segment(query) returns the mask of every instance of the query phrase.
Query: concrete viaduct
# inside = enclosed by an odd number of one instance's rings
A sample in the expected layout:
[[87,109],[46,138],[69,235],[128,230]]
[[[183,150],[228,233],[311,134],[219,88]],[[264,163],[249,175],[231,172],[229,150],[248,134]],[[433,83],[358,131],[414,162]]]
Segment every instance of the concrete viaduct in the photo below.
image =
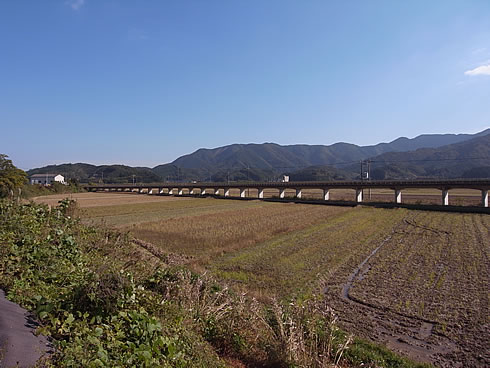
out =
[[321,190],[323,194],[323,200],[330,201],[330,189],[350,189],[355,190],[355,200],[358,204],[363,202],[363,189],[388,189],[393,190],[393,201],[397,204],[402,204],[402,190],[417,188],[437,189],[441,191],[441,201],[444,206],[449,205],[449,189],[472,189],[481,191],[481,207],[489,207],[488,194],[490,183],[489,178],[481,180],[425,180],[407,181],[391,180],[369,181],[342,181],[320,182],[258,182],[224,183],[163,183],[141,184],[115,184],[85,185],[84,188],[88,191],[115,191],[122,192],[126,191],[151,194],[168,195],[184,195],[184,190],[190,195],[208,195],[230,197],[230,189],[239,189],[240,197],[246,198],[248,189],[255,189],[258,193],[257,199],[264,199],[264,193],[265,189],[277,191],[278,198],[285,198],[286,190],[294,190],[296,199],[301,199],[303,190],[308,189],[314,189]]

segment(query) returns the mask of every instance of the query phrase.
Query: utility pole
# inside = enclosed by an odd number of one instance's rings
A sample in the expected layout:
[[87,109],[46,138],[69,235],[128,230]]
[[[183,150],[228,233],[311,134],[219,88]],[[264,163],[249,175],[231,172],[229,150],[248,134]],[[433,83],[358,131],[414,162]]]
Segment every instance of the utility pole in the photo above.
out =
[[[371,161],[369,160],[367,160],[367,178],[369,182],[371,179],[370,171],[370,167]],[[371,187],[369,187],[369,200],[371,200]]]
[[[250,168],[248,164],[247,165],[247,183],[249,182],[249,170]],[[247,184],[247,198],[249,197],[249,191],[250,189]]]

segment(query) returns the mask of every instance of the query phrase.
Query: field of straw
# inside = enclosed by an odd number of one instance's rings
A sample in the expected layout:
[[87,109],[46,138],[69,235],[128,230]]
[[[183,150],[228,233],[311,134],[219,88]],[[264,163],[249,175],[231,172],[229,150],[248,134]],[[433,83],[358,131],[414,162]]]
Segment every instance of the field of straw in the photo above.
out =
[[196,270],[209,272],[240,290],[265,300],[271,296],[301,300],[313,294],[320,294],[339,313],[343,326],[359,335],[384,344],[417,360],[432,362],[443,366],[453,362],[465,362],[471,366],[490,366],[490,358],[486,345],[489,341],[490,239],[490,216],[482,214],[465,214],[365,207],[346,207],[201,198],[181,198],[126,194],[88,193],[78,199],[85,222],[103,223],[130,232],[134,237],[150,243],[164,253],[179,254]]

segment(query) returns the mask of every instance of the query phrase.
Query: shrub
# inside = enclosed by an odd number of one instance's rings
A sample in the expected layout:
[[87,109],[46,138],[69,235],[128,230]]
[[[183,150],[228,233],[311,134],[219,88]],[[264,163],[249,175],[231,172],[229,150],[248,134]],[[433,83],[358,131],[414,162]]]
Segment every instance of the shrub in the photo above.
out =
[[79,222],[66,214],[73,204],[64,200],[60,206],[51,210],[45,206],[31,205],[18,205],[11,202],[1,201],[0,206],[1,227],[0,232],[0,287],[5,288],[9,298],[34,311],[42,322],[41,332],[56,339],[57,351],[49,364],[59,366],[135,366],[152,367],[156,365],[185,366],[185,353],[179,350],[178,339],[163,335],[160,322],[141,307],[139,299],[144,297],[143,292],[136,292],[131,275],[115,271],[109,267],[105,269],[91,269],[90,254],[85,252],[79,241],[83,242],[83,229]]

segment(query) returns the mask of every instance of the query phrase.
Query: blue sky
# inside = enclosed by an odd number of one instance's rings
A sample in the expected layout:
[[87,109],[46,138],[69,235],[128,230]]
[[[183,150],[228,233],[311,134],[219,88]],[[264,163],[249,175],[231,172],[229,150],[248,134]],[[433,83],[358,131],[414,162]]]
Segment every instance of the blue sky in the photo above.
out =
[[341,141],[364,145],[393,140],[400,136],[413,137],[423,133],[474,133],[490,126],[490,0],[381,1],[245,0],[152,1],[106,0],[1,0],[0,8],[0,153],[7,153],[17,166],[26,169],[55,163],[74,162],[152,166],[167,162],[202,147],[211,148],[233,143],[330,144]]

